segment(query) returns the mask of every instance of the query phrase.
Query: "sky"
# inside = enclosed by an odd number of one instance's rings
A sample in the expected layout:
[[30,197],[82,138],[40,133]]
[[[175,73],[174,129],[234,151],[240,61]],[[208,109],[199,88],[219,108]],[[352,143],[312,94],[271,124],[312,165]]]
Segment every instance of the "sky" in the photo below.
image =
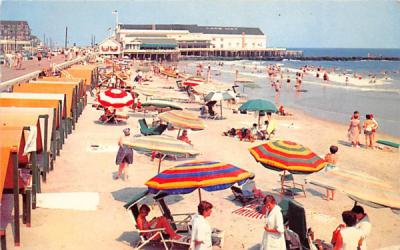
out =
[[39,0],[24,1],[20,0],[0,0],[0,20],[27,20],[34,34],[43,40],[44,35],[59,46],[64,46],[65,27],[68,26],[68,44],[90,45],[92,35],[96,36],[96,42],[101,42],[109,35],[108,28],[115,26],[116,16],[112,14],[113,10],[118,10],[119,23],[130,24],[177,24],[175,23],[206,25],[258,27],[267,35],[267,47],[308,48],[400,48],[400,0],[259,0],[111,0],[95,1],[73,0],[67,1],[49,0],[45,1]]

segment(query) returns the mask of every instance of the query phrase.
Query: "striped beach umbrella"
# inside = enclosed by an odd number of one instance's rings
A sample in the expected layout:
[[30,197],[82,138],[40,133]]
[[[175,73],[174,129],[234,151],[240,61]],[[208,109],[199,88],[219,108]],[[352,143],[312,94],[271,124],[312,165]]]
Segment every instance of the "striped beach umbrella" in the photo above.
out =
[[203,121],[202,120],[198,118],[198,116],[193,113],[181,110],[174,110],[166,112],[159,114],[159,118],[162,120],[171,124],[175,127],[182,129],[201,130],[205,129],[205,125]]
[[205,82],[206,81],[202,78],[191,77],[187,79],[182,83],[185,86],[190,86],[192,87],[204,84]]
[[98,100],[101,105],[105,107],[110,107],[119,108],[127,106],[131,106],[133,104],[133,100],[132,95],[122,90],[118,89],[109,89],[105,91],[100,93],[98,97]]
[[237,183],[241,185],[252,175],[251,173],[231,164],[213,161],[193,161],[170,168],[155,176],[145,183],[148,187],[150,192],[155,193],[162,191],[171,194],[185,194],[190,193],[199,188],[200,201],[201,199],[200,189],[201,189],[211,192],[230,188],[233,184]]
[[386,182],[380,179],[361,172],[335,167],[331,170],[320,171],[307,177],[307,182],[321,187],[339,190],[347,195],[354,200],[361,203],[375,208],[388,207],[396,210],[400,210],[400,194],[398,190]]
[[214,92],[211,92],[204,98],[206,102],[213,101],[220,101],[220,105],[221,119],[222,117],[222,100],[231,100],[236,98],[236,96],[233,91],[218,91]]
[[164,108],[168,108],[168,107],[172,109],[178,110],[182,110],[183,108],[177,103],[169,101],[163,100],[157,100],[153,99],[142,103],[142,107],[151,107]]
[[[152,136],[147,136],[137,137],[132,140],[128,141],[124,141],[124,145],[131,147],[136,151],[146,153],[158,152],[164,155],[185,156],[195,156],[199,154],[199,152],[193,148],[193,146],[185,142],[176,139],[170,136],[162,135],[156,135]],[[158,172],[160,172],[162,157],[160,157],[159,165],[158,168]]]
[[292,173],[301,173],[306,174],[316,172],[324,168],[327,164],[324,160],[313,152],[308,148],[300,144],[294,142],[281,140],[276,141],[268,142],[255,147],[250,148],[249,150],[252,156],[265,167],[277,171],[288,171]]

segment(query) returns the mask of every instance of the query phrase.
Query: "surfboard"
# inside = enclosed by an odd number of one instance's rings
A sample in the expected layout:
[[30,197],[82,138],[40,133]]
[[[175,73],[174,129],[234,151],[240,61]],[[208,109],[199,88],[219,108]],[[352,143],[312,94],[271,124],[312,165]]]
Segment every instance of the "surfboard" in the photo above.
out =
[[398,143],[393,142],[391,141],[383,140],[379,140],[376,142],[384,145],[389,146],[396,148],[399,148],[400,146],[400,144]]

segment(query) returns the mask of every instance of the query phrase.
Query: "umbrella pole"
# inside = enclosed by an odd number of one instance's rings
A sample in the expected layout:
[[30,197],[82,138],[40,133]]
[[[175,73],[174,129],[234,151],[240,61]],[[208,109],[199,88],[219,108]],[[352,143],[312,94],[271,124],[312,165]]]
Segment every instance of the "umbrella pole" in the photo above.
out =
[[158,173],[160,173],[161,164],[163,156],[160,152],[159,160],[158,169]]
[[284,170],[283,175],[282,177],[281,175],[281,196],[285,195],[284,194],[284,177],[286,174],[286,170]]
[[261,119],[260,114],[259,112],[258,119],[258,126],[260,129],[260,117]]
[[201,196],[201,192],[200,188],[198,188],[199,200],[200,203],[202,200]]
[[222,100],[220,100],[220,106],[221,116],[221,120],[222,118]]
[[179,128],[178,135],[177,134],[177,138],[178,140],[181,130],[181,128]]

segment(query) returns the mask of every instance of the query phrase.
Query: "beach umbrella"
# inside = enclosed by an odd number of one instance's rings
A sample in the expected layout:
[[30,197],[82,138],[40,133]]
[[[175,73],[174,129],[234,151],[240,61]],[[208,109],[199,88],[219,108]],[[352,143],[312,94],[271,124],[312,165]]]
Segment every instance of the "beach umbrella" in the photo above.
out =
[[275,105],[271,102],[267,100],[263,99],[252,99],[254,100],[250,100],[241,105],[239,108],[240,111],[258,111],[259,113],[258,122],[258,126],[260,126],[260,111],[266,112],[270,112],[274,113],[278,111],[278,110]]
[[211,92],[204,98],[206,102],[213,101],[220,101],[220,105],[221,119],[222,117],[222,100],[230,100],[235,99],[236,95],[231,91],[225,91],[221,92]]
[[250,148],[249,151],[254,158],[266,168],[276,171],[284,171],[284,176],[287,171],[294,174],[300,173],[303,174],[308,174],[319,171],[327,166],[327,162],[308,148],[300,144],[294,142],[281,140],[277,140],[275,141],[269,142]]
[[142,103],[142,107],[151,107],[151,106],[159,108],[169,108],[177,110],[182,110],[183,108],[177,103],[164,100],[159,100],[153,99]]
[[203,78],[191,77],[187,79],[182,83],[185,86],[190,86],[192,87],[204,84],[205,82],[205,80]]
[[254,88],[259,88],[259,86],[258,85],[254,83],[254,80],[247,78],[237,78],[234,82],[235,86],[236,84],[237,83],[242,84],[242,90],[244,94],[244,89],[245,87]]
[[[176,139],[170,136],[162,135],[155,135],[153,136],[147,136],[137,137],[129,141],[124,141],[124,145],[132,148],[136,151],[144,153],[148,153],[157,152],[164,155],[185,156],[185,157],[190,156],[192,157],[197,155],[200,153],[194,149],[192,145]],[[158,173],[160,170],[161,164],[163,157],[159,157]]]
[[158,115],[160,119],[171,124],[175,127],[179,128],[178,137],[181,129],[201,130],[205,129],[205,125],[203,121],[202,120],[198,118],[198,116],[190,112],[185,111],[181,110],[170,110],[172,111],[165,112]]
[[294,142],[283,140],[277,140],[275,141],[269,142],[250,148],[249,150],[252,156],[266,168],[277,171],[288,171],[292,173],[298,173],[307,174],[320,171],[328,164],[322,158],[308,148],[300,144]]
[[133,104],[133,100],[132,95],[122,90],[118,89],[109,89],[105,91],[100,93],[98,97],[98,100],[101,105],[105,107],[110,107],[119,108],[127,106],[131,106]]
[[252,175],[251,173],[231,164],[213,161],[195,161],[175,166],[169,169],[165,170],[149,180],[144,184],[148,186],[150,193],[157,193],[161,191],[171,194],[185,194],[190,193],[197,189],[199,190],[199,197],[201,201],[201,197],[200,188],[209,192],[221,190],[229,188],[234,184],[237,183],[241,185]]
[[400,210],[400,195],[398,189],[397,189],[386,182],[373,176],[353,170],[349,170],[337,167],[330,170],[326,169],[317,173],[311,175],[307,178],[307,182],[315,185],[338,190],[346,194],[355,201],[375,208],[388,207],[394,210]]

